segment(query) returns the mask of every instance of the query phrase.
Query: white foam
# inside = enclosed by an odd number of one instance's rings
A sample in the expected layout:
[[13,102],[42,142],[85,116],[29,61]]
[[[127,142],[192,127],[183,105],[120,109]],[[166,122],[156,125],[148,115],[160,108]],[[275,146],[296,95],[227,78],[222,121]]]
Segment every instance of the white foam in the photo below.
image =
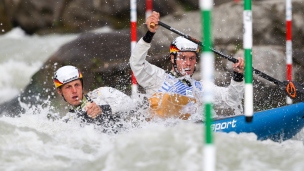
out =
[[18,95],[30,82],[31,77],[38,71],[43,64],[59,47],[65,43],[75,39],[77,35],[55,35],[39,36],[35,35],[31,36],[27,35],[26,36],[20,28],[16,28],[9,32],[4,35],[0,36],[0,42],[1,46],[0,51],[0,74],[1,72],[0,81],[0,104],[11,99]]
[[8,38],[19,39],[25,37],[26,35],[25,31],[20,28],[21,27],[18,27],[14,28],[5,34],[0,37],[3,37]]

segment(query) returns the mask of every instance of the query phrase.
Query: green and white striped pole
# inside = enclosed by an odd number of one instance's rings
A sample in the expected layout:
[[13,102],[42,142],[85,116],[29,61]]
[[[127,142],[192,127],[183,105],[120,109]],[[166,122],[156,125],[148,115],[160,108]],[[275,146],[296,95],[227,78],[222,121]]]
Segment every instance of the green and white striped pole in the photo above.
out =
[[205,113],[205,135],[204,158],[204,171],[214,171],[215,169],[216,154],[215,149],[212,130],[211,125],[212,121],[213,97],[214,73],[214,54],[210,48],[212,45],[212,30],[211,28],[212,24],[212,20],[211,18],[212,14],[212,10],[213,0],[200,0],[200,4],[202,24],[202,39],[205,45],[205,46],[201,47],[203,50],[201,55],[202,57],[200,61],[201,71],[201,76],[204,83],[204,88],[205,90],[203,96],[204,105]]
[[246,122],[251,122],[253,117],[253,89],[252,82],[253,78],[252,65],[252,15],[251,4],[251,0],[244,0],[244,4],[243,19],[244,27],[243,44],[245,56],[245,97],[244,102],[245,114],[245,118]]

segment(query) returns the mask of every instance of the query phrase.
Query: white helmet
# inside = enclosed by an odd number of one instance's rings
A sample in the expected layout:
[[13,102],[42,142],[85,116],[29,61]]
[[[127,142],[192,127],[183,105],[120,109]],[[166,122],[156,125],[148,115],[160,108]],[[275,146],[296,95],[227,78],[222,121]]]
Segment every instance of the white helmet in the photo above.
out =
[[177,57],[177,53],[180,52],[194,52],[196,53],[196,57],[198,57],[199,54],[198,54],[200,50],[199,46],[195,43],[181,36],[180,36],[176,38],[175,38],[171,44],[170,47],[170,55],[173,55],[174,57],[174,62],[172,62],[172,67],[173,65],[174,70],[178,75],[182,76],[182,75],[177,68],[177,61],[176,63]]
[[79,69],[73,66],[68,65],[60,68],[54,73],[53,81],[56,88],[57,88],[69,82],[79,79],[82,81],[83,76]]
[[170,54],[176,54],[178,52],[194,52],[199,53],[199,46],[195,43],[181,36],[180,36],[176,38],[175,38],[171,44],[170,49]]

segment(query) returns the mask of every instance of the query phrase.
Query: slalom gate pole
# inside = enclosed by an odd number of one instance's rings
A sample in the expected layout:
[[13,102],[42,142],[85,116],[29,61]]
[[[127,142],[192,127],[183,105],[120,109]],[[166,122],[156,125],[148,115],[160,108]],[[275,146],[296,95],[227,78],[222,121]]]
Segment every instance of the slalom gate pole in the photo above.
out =
[[[131,40],[131,54],[136,44],[137,38],[136,31],[137,25],[136,27],[137,17],[137,0],[130,0],[130,22]],[[135,77],[133,71],[131,75],[132,89],[132,97],[133,97],[137,94],[138,88],[137,81]]]
[[244,0],[244,1],[243,22],[244,26],[243,45],[245,58],[245,88],[244,109],[244,113],[246,122],[252,122],[253,114],[253,88],[252,81],[253,83],[252,63],[252,15],[251,4],[251,0]]
[[153,4],[153,0],[146,0],[146,9],[145,16],[146,18],[152,14]]
[[[286,0],[286,78],[288,81],[292,81],[292,0]],[[292,99],[288,96],[286,96],[286,103],[288,104],[292,104]]]
[[205,141],[204,152],[203,165],[205,171],[215,171],[216,157],[216,151],[214,143],[212,128],[211,126],[212,122],[213,96],[213,92],[214,76],[213,78],[214,72],[214,53],[208,48],[213,46],[212,39],[212,12],[213,0],[200,0],[200,4],[202,24],[202,39],[205,43],[205,46],[201,47],[203,50],[201,55],[202,59],[200,60],[201,72],[201,77],[205,84],[205,90],[203,96],[204,107],[205,119]]

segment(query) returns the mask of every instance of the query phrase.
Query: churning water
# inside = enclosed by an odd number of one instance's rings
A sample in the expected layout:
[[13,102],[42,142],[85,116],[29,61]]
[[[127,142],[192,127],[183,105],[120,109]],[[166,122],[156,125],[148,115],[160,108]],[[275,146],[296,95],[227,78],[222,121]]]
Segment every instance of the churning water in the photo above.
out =
[[[90,125],[82,126],[73,122],[66,123],[58,120],[49,120],[46,116],[51,110],[48,105],[27,108],[25,113],[16,118],[6,117],[0,117],[0,170],[15,171],[27,170],[34,171],[88,170],[121,171],[202,171],[204,143],[204,129],[203,125],[179,121],[141,122],[138,127],[133,127],[117,134],[108,134],[102,133]],[[268,140],[259,142],[254,134],[215,133],[216,157],[216,169],[222,171],[286,171],[302,171],[304,167],[304,129],[293,139],[279,143]],[[50,55],[54,52],[63,44],[74,39],[78,35],[27,36],[18,28],[0,37],[1,46],[0,51],[0,103],[7,101],[16,96],[29,82],[32,75],[40,68]]]

